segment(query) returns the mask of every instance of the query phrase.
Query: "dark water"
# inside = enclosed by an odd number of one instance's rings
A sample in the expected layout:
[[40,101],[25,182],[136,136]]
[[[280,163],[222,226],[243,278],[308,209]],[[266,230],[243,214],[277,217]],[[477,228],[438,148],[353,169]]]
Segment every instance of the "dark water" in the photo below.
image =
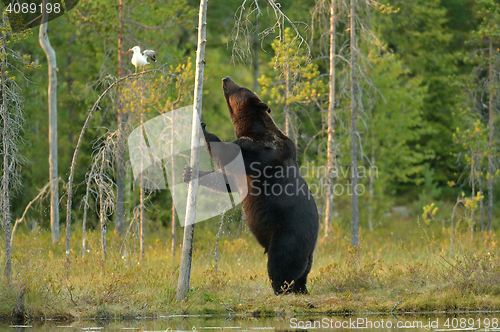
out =
[[9,331],[37,332],[54,331],[68,332],[77,331],[101,331],[105,332],[118,331],[122,332],[131,331],[224,331],[284,331],[325,330],[357,330],[362,329],[366,331],[434,331],[440,332],[451,331],[500,331],[500,313],[459,313],[451,315],[439,315],[433,314],[386,316],[372,315],[348,316],[310,316],[258,318],[243,316],[167,316],[155,319],[119,320],[108,320],[104,321],[90,320],[81,320],[69,322],[55,321],[35,321],[29,322],[22,326],[17,326],[6,323],[0,323],[0,332]]

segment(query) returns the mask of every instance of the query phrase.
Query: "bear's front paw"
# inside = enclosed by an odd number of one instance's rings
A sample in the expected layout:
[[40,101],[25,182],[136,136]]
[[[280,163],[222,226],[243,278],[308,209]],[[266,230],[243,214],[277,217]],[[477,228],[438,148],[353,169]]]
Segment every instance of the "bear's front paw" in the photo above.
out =
[[194,179],[193,173],[193,169],[188,165],[187,164],[184,168],[183,177],[183,182],[187,184],[192,180]]

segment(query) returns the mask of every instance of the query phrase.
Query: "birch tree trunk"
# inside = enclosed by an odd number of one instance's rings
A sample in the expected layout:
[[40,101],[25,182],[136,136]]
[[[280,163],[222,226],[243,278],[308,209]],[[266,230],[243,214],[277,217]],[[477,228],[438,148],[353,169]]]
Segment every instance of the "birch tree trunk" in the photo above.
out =
[[356,63],[356,45],[355,22],[355,12],[356,0],[351,0],[350,7],[350,70],[351,78],[350,76],[351,92],[351,183],[352,187],[351,206],[351,246],[358,246],[359,228],[359,222],[358,199],[357,191],[356,191],[358,183],[357,160],[358,156],[357,145],[358,136],[357,129],[357,96]]
[[[200,0],[197,53],[193,113],[191,144],[191,166],[194,174],[198,174],[199,158],[199,150],[197,147],[199,140],[199,119],[201,119],[202,105],[203,79],[205,61],[206,31],[206,22],[207,0]],[[189,289],[193,248],[194,225],[196,214],[196,206],[198,186],[198,180],[196,176],[189,184],[187,201],[183,243],[177,291],[177,301],[182,301],[185,297]]]
[[330,232],[330,224],[332,219],[334,202],[333,204],[333,186],[332,169],[335,164],[336,159],[335,150],[335,106],[336,70],[335,66],[336,38],[336,25],[335,8],[336,0],[332,0],[330,10],[330,65],[329,96],[328,123],[327,162],[327,179],[325,213],[325,238],[327,238]]
[[[176,225],[175,204],[174,206],[175,198],[175,190],[171,190],[172,200],[172,209],[171,214],[172,212],[171,228],[172,240],[171,244],[172,256],[172,262],[175,263],[176,246],[176,242],[177,230]],[[174,145],[174,134],[175,134],[174,130],[175,124],[174,109],[172,109],[172,113],[171,135],[172,139],[171,150],[171,160],[172,168],[171,172],[172,176],[172,179],[175,179],[175,169],[174,164],[175,166]]]
[[492,59],[494,55],[493,52],[492,38],[490,38],[489,43],[489,106],[489,131],[488,172],[487,184],[488,188],[488,208],[487,227],[487,231],[492,232],[493,201],[493,176],[494,172],[493,167],[493,135],[494,131],[493,122],[493,101],[494,95],[493,84],[494,76]]
[[[57,77],[56,54],[50,43],[47,32],[48,20],[48,13],[44,12],[39,31],[39,42],[47,57],[48,63],[49,80],[48,91],[49,125],[49,169],[51,186],[50,215],[52,243],[55,243],[59,238],[59,206],[58,183],[57,132]],[[43,2],[43,8],[45,8],[45,0]]]
[[11,262],[11,226],[10,203],[10,195],[9,191],[10,183],[10,170],[8,166],[10,162],[9,158],[10,154],[10,138],[8,134],[10,122],[7,102],[6,87],[6,63],[7,59],[6,42],[6,37],[4,34],[1,39],[1,56],[2,54],[1,67],[2,93],[2,118],[4,127],[2,131],[3,159],[3,171],[2,184],[3,188],[2,197],[2,207],[3,211],[2,215],[4,224],[5,244],[5,258],[6,260],[4,274],[7,281],[10,281],[12,273]]

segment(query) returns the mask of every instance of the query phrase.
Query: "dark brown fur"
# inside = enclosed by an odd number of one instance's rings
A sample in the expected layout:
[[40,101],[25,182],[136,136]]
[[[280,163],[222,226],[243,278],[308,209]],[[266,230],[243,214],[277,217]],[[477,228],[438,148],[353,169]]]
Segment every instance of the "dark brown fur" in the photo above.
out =
[[[248,195],[241,201],[249,228],[268,255],[268,271],[274,291],[278,294],[284,292],[307,293],[306,282],[311,266],[319,228],[319,217],[313,197],[299,171],[296,159],[296,145],[277,126],[270,115],[271,109],[253,92],[237,84],[228,77],[223,80],[223,89],[231,119],[238,139],[234,143],[241,149],[248,183]],[[216,151],[210,150],[213,160],[221,168],[233,160],[236,154],[232,145],[227,144]],[[203,124],[205,139],[208,145],[213,142],[221,142],[219,138],[206,130]],[[199,184],[220,191],[220,186],[216,188],[200,178]],[[185,171],[185,182],[191,179],[190,168]],[[277,193],[280,188],[290,189],[285,193]],[[290,170],[285,174],[279,172],[283,169]],[[274,192],[265,189],[276,188]],[[224,175],[230,177],[232,173]]]

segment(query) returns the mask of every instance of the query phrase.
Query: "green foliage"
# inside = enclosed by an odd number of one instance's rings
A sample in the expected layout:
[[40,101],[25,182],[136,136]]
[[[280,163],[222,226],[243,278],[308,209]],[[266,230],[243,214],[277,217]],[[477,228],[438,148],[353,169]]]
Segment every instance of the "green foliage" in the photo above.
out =
[[500,5],[496,2],[492,0],[476,0],[476,2],[479,6],[479,10],[477,15],[481,20],[479,27],[472,34],[472,38],[479,40],[484,38],[489,39],[500,39],[500,31],[499,27],[500,23]]
[[[283,41],[276,39],[271,45],[274,52],[277,57],[273,57],[269,64],[275,71],[273,76],[262,75],[259,81],[262,87],[262,95],[271,105],[298,104],[308,104],[326,91],[326,87],[321,81],[316,79],[319,75],[318,65],[310,61],[307,52],[293,34],[291,28],[286,28]],[[291,92],[286,101],[285,99],[285,91],[286,79],[290,80]]]
[[434,203],[431,203],[431,204],[424,206],[423,211],[422,217],[425,223],[428,224],[429,224],[432,219],[434,219],[435,216],[438,210],[438,206],[437,208]]
[[420,136],[418,143],[414,145],[415,150],[424,154],[425,158],[436,171],[436,178],[442,186],[449,179],[455,170],[453,157],[450,153],[452,142],[452,132],[458,123],[456,118],[452,117],[452,113],[461,102],[461,95],[457,88],[450,84],[450,75],[457,73],[457,61],[458,53],[452,46],[453,30],[448,28],[449,21],[446,8],[442,6],[440,0],[420,0],[408,2],[401,0],[393,0],[389,3],[401,10],[396,14],[377,17],[376,30],[382,41],[386,43],[389,50],[393,51],[408,69],[407,75],[418,78],[420,87],[426,88],[426,92],[423,96],[422,126],[427,131]]
[[418,174],[421,170],[421,163],[428,157],[423,151],[415,148],[421,137],[427,132],[422,123],[422,119],[424,103],[423,99],[427,89],[421,86],[419,79],[406,76],[403,63],[390,53],[380,57],[372,52],[369,57],[373,67],[370,76],[374,85],[378,91],[376,95],[377,99],[373,107],[368,136],[372,136],[373,140],[367,139],[368,147],[367,152],[374,144],[376,165],[380,171],[381,177],[380,181],[385,184],[386,189],[395,194],[398,183],[416,183],[420,182]]

